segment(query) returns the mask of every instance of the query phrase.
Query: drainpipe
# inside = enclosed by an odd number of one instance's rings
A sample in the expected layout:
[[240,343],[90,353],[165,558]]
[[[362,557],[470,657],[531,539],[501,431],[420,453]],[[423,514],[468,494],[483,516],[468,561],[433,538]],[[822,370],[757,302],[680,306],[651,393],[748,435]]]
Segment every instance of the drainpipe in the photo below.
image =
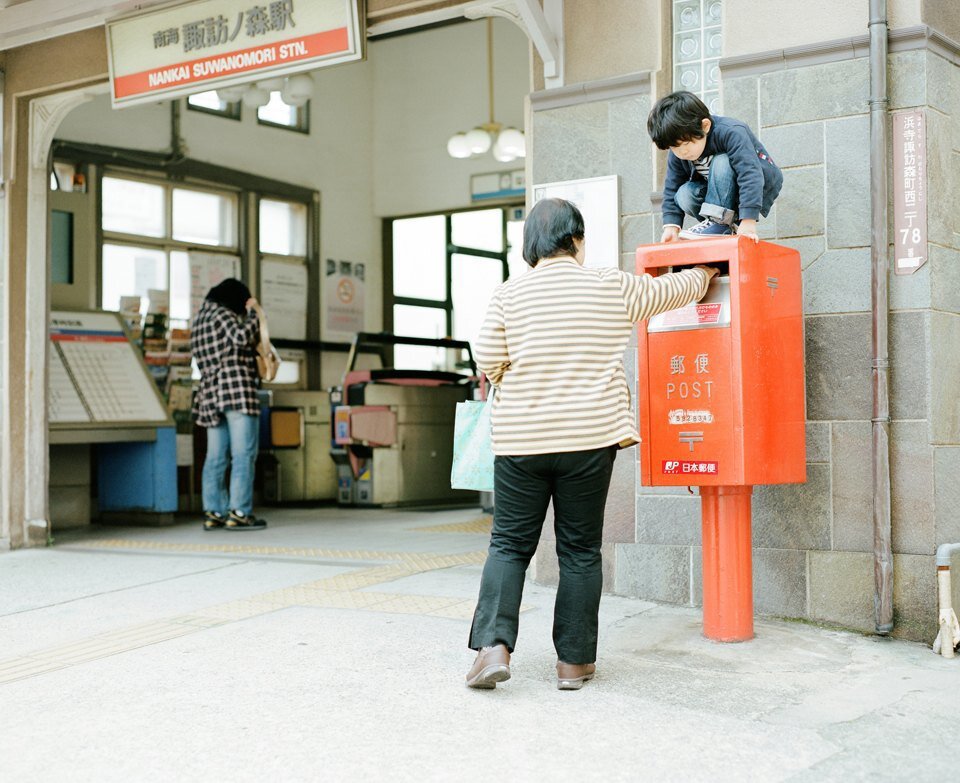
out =
[[891,504],[889,436],[888,277],[887,81],[887,43],[888,33],[886,0],[869,0],[870,60],[870,177],[872,244],[871,249],[872,271],[872,381],[873,393],[872,438],[874,558],[875,591],[874,596],[876,633],[886,635],[893,629],[893,560],[891,538]]
[[960,543],[953,544],[943,544],[937,548],[936,559],[938,586],[939,632],[933,644],[933,652],[942,654],[944,658],[954,658],[956,645],[960,642],[960,624],[952,605],[952,591],[950,567],[952,554],[960,551]]

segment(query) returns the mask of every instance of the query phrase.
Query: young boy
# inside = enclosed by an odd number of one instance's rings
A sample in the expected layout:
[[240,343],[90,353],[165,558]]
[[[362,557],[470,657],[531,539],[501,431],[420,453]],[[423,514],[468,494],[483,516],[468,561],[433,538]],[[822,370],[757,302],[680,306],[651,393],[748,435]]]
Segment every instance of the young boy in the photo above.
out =
[[[746,124],[736,119],[711,115],[706,105],[692,93],[679,90],[656,102],[648,118],[648,132],[659,149],[669,150],[663,194],[662,214],[664,227],[661,242],[715,237],[735,233],[758,240],[756,223],[760,215],[766,217],[782,186],[783,174],[770,158],[764,147]],[[685,213],[700,222],[687,230],[681,230]]]

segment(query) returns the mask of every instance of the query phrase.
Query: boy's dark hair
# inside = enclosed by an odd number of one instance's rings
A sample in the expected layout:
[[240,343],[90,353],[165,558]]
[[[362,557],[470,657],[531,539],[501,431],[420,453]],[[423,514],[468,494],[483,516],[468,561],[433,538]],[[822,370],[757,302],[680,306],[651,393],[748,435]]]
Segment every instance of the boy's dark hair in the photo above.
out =
[[523,234],[523,258],[533,268],[541,259],[566,254],[573,256],[577,253],[573,239],[584,240],[584,223],[582,215],[577,207],[569,201],[556,198],[548,198],[540,201],[532,208],[526,219]]
[[708,107],[693,93],[686,91],[679,91],[667,95],[656,103],[649,115],[647,125],[650,136],[659,149],[666,150],[683,142],[701,138],[705,135],[702,128],[702,120],[712,118]]

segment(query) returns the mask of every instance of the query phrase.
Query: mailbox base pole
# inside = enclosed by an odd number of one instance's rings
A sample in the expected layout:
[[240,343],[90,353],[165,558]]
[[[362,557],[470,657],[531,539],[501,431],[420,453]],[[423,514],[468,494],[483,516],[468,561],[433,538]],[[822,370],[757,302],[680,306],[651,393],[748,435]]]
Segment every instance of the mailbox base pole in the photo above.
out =
[[703,577],[703,634],[710,639],[723,642],[738,642],[750,640],[754,637],[751,534],[751,486],[729,486],[709,487],[700,487],[702,524]]

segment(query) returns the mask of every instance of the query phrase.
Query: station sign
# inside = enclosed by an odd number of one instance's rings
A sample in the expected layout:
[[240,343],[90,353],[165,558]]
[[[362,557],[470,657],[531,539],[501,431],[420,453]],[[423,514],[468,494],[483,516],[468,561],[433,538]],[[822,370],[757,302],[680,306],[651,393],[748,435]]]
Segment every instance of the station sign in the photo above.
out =
[[115,108],[167,99],[362,59],[364,55],[364,24],[359,0],[197,0],[119,19],[106,23],[112,102]]

